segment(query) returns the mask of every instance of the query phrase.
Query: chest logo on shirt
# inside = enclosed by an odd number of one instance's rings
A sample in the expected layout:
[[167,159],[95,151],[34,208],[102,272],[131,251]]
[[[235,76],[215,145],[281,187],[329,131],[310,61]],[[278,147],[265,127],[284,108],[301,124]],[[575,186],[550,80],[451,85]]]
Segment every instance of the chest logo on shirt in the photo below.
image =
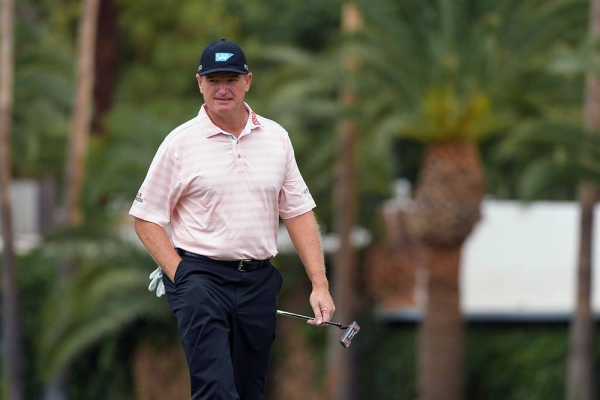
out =
[[143,201],[142,193],[140,192],[139,192],[136,194],[135,201],[142,203]]

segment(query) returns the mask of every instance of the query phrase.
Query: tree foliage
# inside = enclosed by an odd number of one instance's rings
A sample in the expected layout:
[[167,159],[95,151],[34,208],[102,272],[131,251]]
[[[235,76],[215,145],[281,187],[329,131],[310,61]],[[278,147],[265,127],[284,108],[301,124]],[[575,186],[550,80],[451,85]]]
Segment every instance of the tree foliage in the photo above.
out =
[[71,104],[73,73],[73,50],[66,34],[50,28],[49,25],[40,21],[40,16],[30,3],[22,1],[17,3],[16,40],[15,55],[16,71],[14,84],[15,100],[12,135],[13,147],[13,166],[15,177],[38,177],[46,175],[57,177],[62,173],[63,162],[66,148],[65,139],[68,128]]
[[90,235],[67,241],[48,242],[45,247],[46,257],[58,257],[67,255],[78,260],[80,266],[71,279],[65,282],[57,282],[44,305],[41,322],[45,328],[40,337],[40,362],[44,367],[44,374],[48,377],[66,365],[70,365],[94,345],[107,338],[116,336],[138,320],[170,322],[171,315],[165,299],[158,299],[147,292],[148,272],[153,266],[141,249],[120,241],[108,239],[103,236]]

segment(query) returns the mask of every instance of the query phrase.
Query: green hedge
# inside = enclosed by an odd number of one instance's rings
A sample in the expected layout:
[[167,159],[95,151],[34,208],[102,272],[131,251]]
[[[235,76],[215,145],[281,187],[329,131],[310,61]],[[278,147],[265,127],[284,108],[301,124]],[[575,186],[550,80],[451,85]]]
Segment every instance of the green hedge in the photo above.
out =
[[[528,324],[468,324],[465,330],[465,400],[564,400],[569,330],[567,324],[546,324],[542,325]],[[359,399],[412,400],[417,398],[416,374],[417,370],[416,349],[417,329],[415,324],[387,324],[363,318],[361,334],[352,344],[359,357],[358,385]],[[596,362],[600,361],[596,351]],[[599,334],[595,340],[600,340]]]

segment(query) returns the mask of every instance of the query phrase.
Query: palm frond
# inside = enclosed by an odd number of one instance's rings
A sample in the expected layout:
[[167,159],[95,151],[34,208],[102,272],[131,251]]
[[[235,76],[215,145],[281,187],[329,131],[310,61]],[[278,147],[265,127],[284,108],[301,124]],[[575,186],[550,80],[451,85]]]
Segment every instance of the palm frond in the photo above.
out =
[[558,47],[554,53],[549,65],[549,69],[552,73],[567,75],[584,75],[590,73],[600,78],[600,63],[597,59],[596,55],[598,46],[600,41],[589,34],[578,46],[567,46],[566,44]]
[[551,158],[539,159],[529,165],[520,180],[518,190],[521,198],[527,200],[534,200],[551,196],[553,190],[562,187],[574,187],[583,179],[588,179],[595,182],[600,182],[600,171],[591,171],[577,162],[562,161]]
[[45,328],[40,337],[40,359],[47,375],[51,375],[78,357],[83,356],[88,349],[108,336],[118,334],[137,321],[144,320],[168,321],[170,314],[166,299],[158,299],[151,293],[147,291],[148,277],[154,266],[138,249],[127,250],[127,245],[112,249],[89,246],[86,250],[78,252],[80,266],[72,277],[65,282],[58,282],[42,311]]
[[499,148],[497,157],[500,159],[508,159],[518,155],[520,151],[535,147],[549,151],[557,147],[563,147],[567,149],[572,156],[579,157],[585,155],[588,151],[593,153],[600,143],[600,138],[596,135],[590,134],[581,127],[576,125],[555,123],[548,122],[546,123],[537,123],[523,124],[516,130],[509,135],[501,144]]
[[117,334],[137,320],[143,318],[165,318],[165,314],[158,311],[156,304],[157,300],[152,298],[151,294],[146,294],[146,298],[126,299],[118,303],[114,303],[112,307],[97,315],[92,319],[80,322],[56,341],[51,348],[43,348],[42,360],[44,371],[47,377],[51,377],[55,373],[59,371],[78,357],[83,356],[88,349],[102,340],[109,336]]

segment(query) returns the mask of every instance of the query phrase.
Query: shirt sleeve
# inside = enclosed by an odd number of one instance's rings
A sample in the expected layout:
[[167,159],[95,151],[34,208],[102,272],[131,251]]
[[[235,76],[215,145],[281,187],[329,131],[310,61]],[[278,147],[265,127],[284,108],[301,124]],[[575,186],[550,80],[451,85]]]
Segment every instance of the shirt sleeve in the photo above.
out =
[[279,213],[282,219],[288,219],[305,213],[316,207],[315,203],[297,165],[293,148],[288,135],[285,135],[284,145],[286,148],[286,173],[283,185],[279,195]]
[[176,156],[176,152],[168,142],[163,142],[159,148],[150,166],[147,174],[137,194],[130,210],[129,214],[135,217],[151,222],[155,223],[163,227],[169,224],[171,212],[177,203],[181,194],[181,167]]

